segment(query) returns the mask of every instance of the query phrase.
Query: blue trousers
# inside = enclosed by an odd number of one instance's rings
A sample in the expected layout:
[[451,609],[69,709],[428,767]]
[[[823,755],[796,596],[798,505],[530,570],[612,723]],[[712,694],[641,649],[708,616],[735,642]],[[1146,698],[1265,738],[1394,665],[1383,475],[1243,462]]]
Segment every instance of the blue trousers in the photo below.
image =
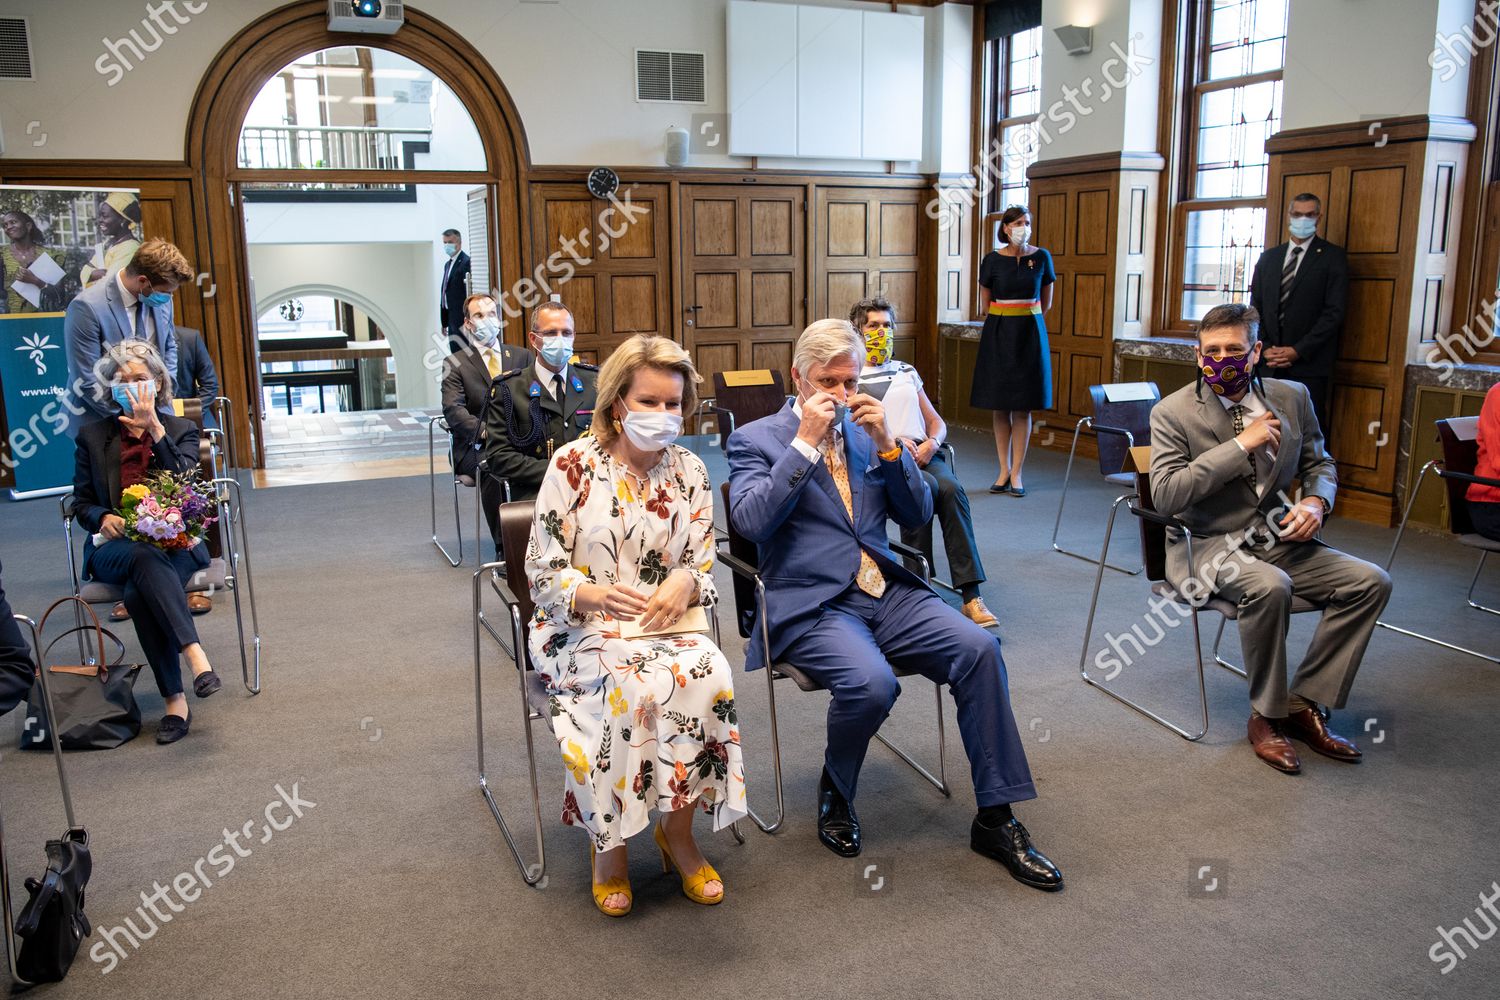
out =
[[870,742],[893,707],[901,688],[892,668],[914,668],[924,676],[948,686],[956,702],[960,732],[969,761],[978,805],[984,807],[1035,798],[1036,792],[1009,703],[1007,676],[998,638],[968,620],[930,590],[892,580],[880,599],[871,598],[853,585],[825,606],[820,620],[785,651],[782,658],[815,679],[831,693],[825,765],[837,789],[853,802],[858,776]]
[[114,539],[95,549],[89,560],[89,574],[95,581],[124,586],[124,602],[147,660],[153,671],[160,692],[165,699],[184,692],[180,664],[181,649],[199,641],[183,588],[195,573],[209,565],[209,557],[204,543],[189,549],[168,552],[148,543]]

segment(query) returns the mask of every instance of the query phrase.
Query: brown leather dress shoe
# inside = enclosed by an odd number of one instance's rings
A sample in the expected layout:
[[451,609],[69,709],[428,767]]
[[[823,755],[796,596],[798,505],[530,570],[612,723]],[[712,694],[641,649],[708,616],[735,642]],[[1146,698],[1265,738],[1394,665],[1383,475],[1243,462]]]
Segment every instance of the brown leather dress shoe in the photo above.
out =
[[201,615],[209,613],[213,607],[213,602],[210,598],[202,594],[188,594],[187,601],[188,607],[192,615]]
[[1342,762],[1357,763],[1362,759],[1362,752],[1354,742],[1329,730],[1322,716],[1316,708],[1309,708],[1290,713],[1284,726],[1287,735],[1306,743],[1309,748],[1322,755]]
[[973,622],[983,628],[997,627],[999,623],[997,618],[992,614],[985,604],[982,598],[977,597],[963,604],[962,613]]
[[1294,748],[1283,732],[1284,720],[1267,718],[1253,713],[1248,724],[1248,737],[1257,756],[1264,762],[1283,773],[1300,774],[1300,760]]
[[110,621],[117,622],[125,621],[129,619],[130,615],[123,602],[118,602],[113,605],[108,617]]

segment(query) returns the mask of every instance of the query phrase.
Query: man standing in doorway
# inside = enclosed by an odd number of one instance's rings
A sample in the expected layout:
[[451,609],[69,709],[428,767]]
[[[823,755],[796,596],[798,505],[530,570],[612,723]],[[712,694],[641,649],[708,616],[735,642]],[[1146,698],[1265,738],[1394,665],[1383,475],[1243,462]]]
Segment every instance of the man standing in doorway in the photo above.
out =
[[1299,382],[1308,388],[1320,428],[1327,438],[1332,376],[1345,314],[1348,283],[1347,251],[1317,235],[1322,203],[1315,194],[1303,193],[1294,197],[1289,210],[1289,241],[1266,250],[1257,262],[1251,286],[1251,304],[1261,319],[1262,358],[1256,372],[1259,376]]
[[468,294],[467,282],[470,274],[470,258],[462,249],[462,238],[459,230],[450,228],[442,233],[442,244],[446,258],[440,279],[440,319],[443,329],[448,336],[450,351],[456,351],[465,345],[463,305]]

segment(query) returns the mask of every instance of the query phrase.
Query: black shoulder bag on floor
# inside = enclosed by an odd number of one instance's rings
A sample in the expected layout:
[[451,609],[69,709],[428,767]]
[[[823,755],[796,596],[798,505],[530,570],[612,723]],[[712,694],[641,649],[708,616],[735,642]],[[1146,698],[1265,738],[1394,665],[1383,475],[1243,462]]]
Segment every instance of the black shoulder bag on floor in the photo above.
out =
[[46,842],[47,868],[42,878],[26,878],[25,886],[30,896],[16,923],[15,933],[22,941],[17,960],[17,971],[22,978],[33,983],[61,981],[67,973],[84,938],[91,934],[91,925],[84,911],[84,894],[93,867],[85,829],[77,828],[68,830],[61,838]]
[[[42,617],[37,630],[44,632],[49,617],[62,605],[72,602],[86,610],[94,625],[68,629],[39,653],[39,668],[48,670],[53,704],[58,716],[57,731],[63,750],[98,750],[115,748],[133,739],[141,730],[141,714],[132,690],[142,666],[121,664],[125,649],[118,638],[100,626],[97,616],[88,604],[73,596],[57,600]],[[46,750],[50,716],[38,685],[34,683],[28,698],[28,722],[20,739],[20,749]],[[79,632],[90,633],[97,646],[97,658],[94,664],[45,665],[52,650],[62,640]],[[106,636],[116,646],[116,654],[111,664],[105,652]]]

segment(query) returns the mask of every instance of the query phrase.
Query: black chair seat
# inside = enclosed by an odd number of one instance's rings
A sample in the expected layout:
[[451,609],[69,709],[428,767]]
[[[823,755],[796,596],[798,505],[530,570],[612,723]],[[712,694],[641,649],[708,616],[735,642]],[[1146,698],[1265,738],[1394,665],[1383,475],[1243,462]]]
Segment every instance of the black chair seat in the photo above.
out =
[[[802,690],[808,692],[823,690],[823,686],[799,669],[785,662],[779,662],[772,665],[773,673],[790,679]],[[918,670],[914,668],[893,668],[893,673],[898,677],[905,677],[917,674]]]
[[526,698],[528,706],[539,715],[551,731],[550,699],[541,676],[535,670],[527,670],[526,675]]
[[461,485],[472,489],[475,485],[475,480],[473,476],[464,474],[458,474],[454,477]]
[[1120,472],[1109,475],[1105,477],[1106,481],[1114,485],[1133,486],[1135,481],[1135,476],[1133,472]]
[[[1238,604],[1213,594],[1203,606],[1203,610],[1214,611],[1229,620],[1238,620]],[[1152,593],[1173,601],[1182,607],[1189,607],[1189,602],[1184,598],[1166,581],[1157,581],[1152,584]],[[1294,595],[1289,613],[1297,614],[1320,610],[1319,606],[1303,598]]]
[[1490,552],[1500,552],[1500,540],[1491,539],[1476,533],[1467,533],[1458,536],[1458,540],[1463,544],[1470,547]]

